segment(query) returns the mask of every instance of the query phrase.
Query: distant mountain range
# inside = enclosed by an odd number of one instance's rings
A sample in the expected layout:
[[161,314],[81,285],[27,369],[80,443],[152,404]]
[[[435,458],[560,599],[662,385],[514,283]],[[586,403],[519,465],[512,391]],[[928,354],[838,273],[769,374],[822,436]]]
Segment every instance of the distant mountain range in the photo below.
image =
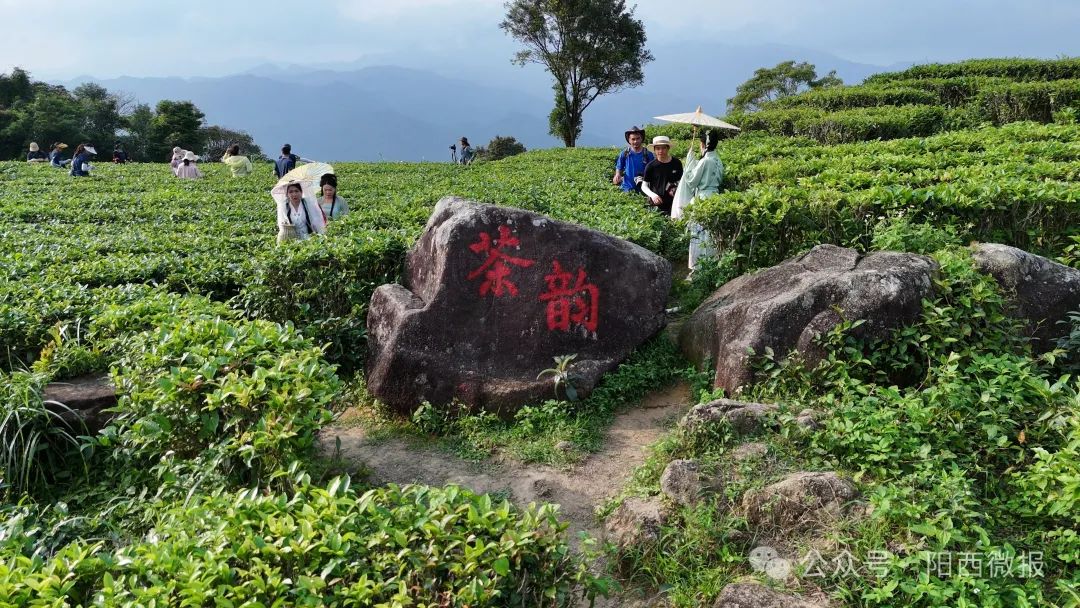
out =
[[[249,132],[268,155],[274,155],[283,143],[290,142],[297,154],[318,160],[449,160],[448,146],[464,134],[475,145],[482,145],[495,135],[512,135],[531,149],[561,145],[548,132],[548,116],[552,101],[549,77],[539,66],[516,67],[507,58],[475,57],[456,63],[449,57],[429,57],[423,60],[425,67],[351,64],[318,67],[263,65],[232,76],[213,78],[80,78],[60,83],[70,87],[85,82],[97,82],[112,91],[133,94],[138,100],[152,105],[161,99],[190,100],[203,110],[209,123]],[[587,110],[580,146],[621,145],[623,131],[658,114],[691,111],[700,104],[706,112],[723,116],[727,97],[758,68],[790,59],[815,63],[820,75],[834,69],[848,83],[858,82],[874,72],[903,68],[908,65],[879,66],[850,62],[822,52],[776,45],[744,46],[689,42],[684,46],[652,48],[656,60],[646,66],[645,86],[601,97]]]

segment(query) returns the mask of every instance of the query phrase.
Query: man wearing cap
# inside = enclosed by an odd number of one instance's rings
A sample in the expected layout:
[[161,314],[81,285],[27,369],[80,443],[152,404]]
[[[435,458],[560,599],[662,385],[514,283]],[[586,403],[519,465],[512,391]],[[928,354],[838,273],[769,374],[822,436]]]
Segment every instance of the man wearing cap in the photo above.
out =
[[670,139],[666,136],[655,136],[651,146],[656,158],[648,164],[643,173],[643,182],[641,188],[653,207],[670,217],[672,212],[672,207],[676,190],[683,173],[683,167],[680,160],[670,155]]
[[616,162],[616,172],[611,183],[619,185],[624,192],[641,192],[640,187],[645,167],[656,157],[644,147],[645,131],[635,126],[623,134],[629,146],[620,153]]

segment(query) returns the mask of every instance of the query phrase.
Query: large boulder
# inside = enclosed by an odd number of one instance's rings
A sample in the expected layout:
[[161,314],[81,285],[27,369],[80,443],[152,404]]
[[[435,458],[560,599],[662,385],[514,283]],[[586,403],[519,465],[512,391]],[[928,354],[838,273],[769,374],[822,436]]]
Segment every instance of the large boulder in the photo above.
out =
[[646,249],[604,233],[518,209],[500,207],[446,197],[438,203],[421,236],[407,256],[403,285],[382,285],[373,294],[367,320],[370,346],[367,374],[369,391],[398,411],[408,412],[424,402],[442,406],[454,401],[502,413],[554,395],[552,377],[537,378],[542,370],[553,367],[555,356],[577,355],[567,371],[579,396],[587,396],[603,374],[613,369],[637,347],[664,327],[666,303],[671,284],[671,264]]
[[825,354],[815,340],[817,336],[832,329],[843,320],[865,322],[854,331],[860,336],[877,337],[898,326],[912,322],[920,315],[922,299],[930,295],[937,264],[927,256],[883,251],[861,256],[856,250],[820,244],[805,254],[788,260],[777,266],[737,278],[723,286],[702,304],[681,328],[679,340],[684,353],[699,366],[711,360],[716,370],[715,385],[734,392],[752,381],[750,350],[761,356],[768,347],[779,357],[784,357],[796,349],[809,365],[816,364]]
[[605,539],[615,544],[620,551],[635,548],[646,549],[653,546],[659,541],[662,529],[667,520],[667,515],[663,509],[659,499],[655,497],[645,499],[634,497],[628,497],[620,505],[605,521]]
[[973,256],[976,266],[980,271],[991,275],[1007,294],[1012,305],[1012,314],[1028,322],[1028,335],[1033,338],[1033,345],[1036,350],[1043,352],[1054,348],[1057,339],[1069,333],[1071,328],[1058,322],[1067,319],[1068,313],[1080,309],[1080,271],[1026,251],[1006,245],[982,243],[973,247]]

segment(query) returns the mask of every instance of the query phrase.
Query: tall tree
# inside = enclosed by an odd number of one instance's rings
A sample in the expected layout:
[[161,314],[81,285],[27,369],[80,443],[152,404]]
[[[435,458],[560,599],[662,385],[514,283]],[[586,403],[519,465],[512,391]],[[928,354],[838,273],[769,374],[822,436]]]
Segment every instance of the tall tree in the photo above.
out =
[[204,125],[205,114],[189,101],[161,100],[156,107],[156,114],[151,123],[152,154],[160,158],[165,158],[173,146],[180,146],[189,150],[201,150],[205,143],[205,135],[201,130]]
[[238,131],[215,125],[211,125],[202,129],[202,134],[205,141],[204,156],[211,160],[219,160],[231,145],[238,144],[241,149],[241,154],[248,156],[252,161],[267,159],[259,146],[255,143],[251,135],[244,131]]
[[514,62],[520,65],[535,63],[545,66],[555,79],[555,104],[550,116],[551,134],[560,137],[568,147],[574,147],[582,128],[584,112],[598,96],[641,85],[644,81],[643,66],[654,58],[645,46],[646,38],[642,22],[634,18],[634,10],[627,8],[624,0],[513,0],[506,4],[507,14],[500,27],[526,47],[515,55]]
[[814,64],[806,62],[795,62],[790,60],[781,63],[772,68],[759,68],[750,79],[737,87],[736,95],[728,100],[729,110],[739,112],[748,112],[758,110],[767,102],[796,94],[804,90],[843,85],[842,81],[836,74],[835,70],[831,71],[825,76],[818,78]]
[[121,113],[121,99],[100,85],[93,83],[87,83],[79,86],[72,93],[79,106],[78,110],[81,121],[82,139],[93,143],[100,148],[110,150],[117,137],[118,130],[122,128],[124,123]]

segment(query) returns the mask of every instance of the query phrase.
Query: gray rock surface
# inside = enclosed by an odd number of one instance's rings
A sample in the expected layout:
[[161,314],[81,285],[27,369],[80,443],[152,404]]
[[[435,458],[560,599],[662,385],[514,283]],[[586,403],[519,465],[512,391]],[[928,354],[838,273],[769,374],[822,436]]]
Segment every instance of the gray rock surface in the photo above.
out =
[[830,245],[819,245],[808,252],[771,268],[737,278],[724,285],[702,304],[682,327],[679,336],[680,346],[689,359],[699,365],[711,360],[716,370],[715,386],[735,392],[752,381],[750,348],[760,357],[769,347],[777,358],[783,358],[796,349],[810,366],[816,364],[824,354],[814,339],[832,329],[843,320],[866,322],[854,331],[856,335],[871,337],[884,335],[888,330],[913,321],[920,316],[922,299],[931,294],[933,276],[938,266],[930,257],[905,253],[883,252],[861,255],[854,250]]
[[832,472],[799,472],[790,475],[780,481],[753,492],[748,492],[743,498],[743,506],[749,524],[772,531],[793,532],[816,527],[820,523],[835,519],[844,513],[852,501],[859,497],[859,493],[853,483]]
[[367,317],[370,351],[367,368],[368,389],[380,400],[401,412],[409,412],[425,401],[440,407],[456,402],[506,414],[525,404],[554,397],[553,378],[536,378],[542,370],[553,367],[553,356],[577,355],[568,372],[580,398],[587,396],[603,374],[613,369],[637,347],[664,327],[666,302],[671,285],[671,263],[641,247],[597,231],[522,210],[447,198],[438,203],[421,236],[407,256],[403,285],[383,285],[374,292]]
[[745,435],[755,434],[761,432],[768,420],[768,416],[779,408],[775,405],[739,401],[728,399],[719,399],[708,403],[695,405],[684,417],[682,424],[685,428],[692,430],[702,429],[711,424],[715,424],[723,420],[727,421],[735,432]]
[[715,489],[715,484],[705,484],[699,463],[694,460],[679,459],[669,462],[661,476],[660,485],[662,493],[676,504],[684,506],[692,505],[698,502],[706,491]]
[[785,594],[755,582],[742,582],[727,584],[713,604],[713,608],[827,608],[827,604],[812,601],[792,595]]
[[58,414],[71,429],[78,433],[96,434],[99,430],[105,427],[112,418],[112,414],[103,410],[117,405],[116,390],[107,374],[94,374],[59,382],[50,383],[44,388],[42,396],[47,408]]
[[654,544],[659,540],[662,526],[666,521],[666,517],[659,499],[655,498],[644,499],[635,497],[631,497],[624,500],[622,504],[609,516],[605,524],[606,538],[621,549],[646,546]]
[[1071,328],[1058,322],[1067,319],[1067,313],[1080,309],[1080,271],[1045,258],[1008,245],[983,243],[973,246],[973,258],[979,271],[992,275],[1007,295],[1012,305],[1012,314],[1028,322],[1028,335],[1033,338],[1033,346],[1039,353],[1054,349],[1057,339],[1069,333]]

